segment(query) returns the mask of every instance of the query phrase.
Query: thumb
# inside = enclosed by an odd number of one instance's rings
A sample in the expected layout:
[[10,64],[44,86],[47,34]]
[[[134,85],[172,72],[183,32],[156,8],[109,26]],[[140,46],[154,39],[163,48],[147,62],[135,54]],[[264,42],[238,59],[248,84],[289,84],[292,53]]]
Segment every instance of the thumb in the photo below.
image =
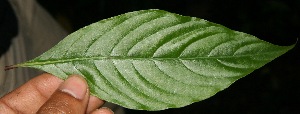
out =
[[45,114],[64,113],[81,114],[85,113],[86,110],[89,97],[89,92],[88,87],[86,82],[82,77],[73,75],[75,76],[70,76],[53,94],[49,99],[49,100],[44,103],[46,104],[43,104],[37,113],[40,114]]

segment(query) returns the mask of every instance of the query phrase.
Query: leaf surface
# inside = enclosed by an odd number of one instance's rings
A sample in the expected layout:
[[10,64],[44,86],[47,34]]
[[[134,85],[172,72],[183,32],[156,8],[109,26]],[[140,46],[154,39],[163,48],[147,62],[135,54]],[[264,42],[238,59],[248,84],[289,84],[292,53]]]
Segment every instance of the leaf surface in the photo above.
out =
[[51,49],[34,59],[17,65],[19,67],[31,67],[43,70],[61,78],[65,79],[72,74],[77,74],[81,75],[85,78],[89,85],[91,94],[109,102],[115,103],[131,109],[148,110],[159,110],[182,107],[208,98],[227,87],[240,78],[261,67],[294,47],[294,45],[290,46],[277,46],[261,40],[251,35],[231,30],[221,25],[206,21],[198,18],[183,16],[160,10],[144,10],[124,14],[94,23],[79,30],[71,34]]

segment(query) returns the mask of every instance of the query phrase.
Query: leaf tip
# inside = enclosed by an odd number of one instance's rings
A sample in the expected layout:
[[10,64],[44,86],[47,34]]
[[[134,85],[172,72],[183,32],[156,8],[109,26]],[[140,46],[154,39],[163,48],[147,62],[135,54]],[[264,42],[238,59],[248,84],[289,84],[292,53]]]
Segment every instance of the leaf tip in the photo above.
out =
[[297,38],[295,43],[291,45],[287,46],[288,48],[289,46],[289,50],[293,49],[298,43],[299,39],[300,38]]

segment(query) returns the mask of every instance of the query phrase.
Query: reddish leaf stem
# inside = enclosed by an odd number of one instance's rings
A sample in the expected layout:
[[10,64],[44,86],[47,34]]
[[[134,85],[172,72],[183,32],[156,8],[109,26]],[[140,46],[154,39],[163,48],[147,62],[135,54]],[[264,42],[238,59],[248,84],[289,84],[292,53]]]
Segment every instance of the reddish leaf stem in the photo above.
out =
[[5,66],[4,70],[6,71],[11,69],[18,68],[16,65],[11,65],[9,66]]

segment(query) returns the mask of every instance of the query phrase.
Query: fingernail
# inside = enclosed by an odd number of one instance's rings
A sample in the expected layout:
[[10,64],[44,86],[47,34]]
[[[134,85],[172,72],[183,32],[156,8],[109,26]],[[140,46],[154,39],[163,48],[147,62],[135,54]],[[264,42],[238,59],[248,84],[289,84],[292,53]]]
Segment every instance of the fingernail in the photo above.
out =
[[78,76],[70,76],[59,88],[61,91],[66,93],[72,96],[77,99],[82,100],[85,96],[87,89],[87,85],[85,81],[82,77]]
[[106,107],[101,107],[103,108],[98,109],[92,113],[96,113],[99,114],[97,113],[101,114],[103,113],[104,114],[114,114],[114,113],[111,109]]

